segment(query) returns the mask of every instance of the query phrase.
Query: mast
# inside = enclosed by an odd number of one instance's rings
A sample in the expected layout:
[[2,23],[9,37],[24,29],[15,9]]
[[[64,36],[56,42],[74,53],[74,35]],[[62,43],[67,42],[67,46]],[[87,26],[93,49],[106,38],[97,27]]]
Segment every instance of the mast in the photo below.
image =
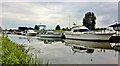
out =
[[119,28],[118,27],[120,26],[117,26],[118,25],[118,21],[116,19],[116,27],[117,29],[116,34],[117,32],[117,36],[119,36]]
[[71,17],[69,15],[69,30],[71,27]]

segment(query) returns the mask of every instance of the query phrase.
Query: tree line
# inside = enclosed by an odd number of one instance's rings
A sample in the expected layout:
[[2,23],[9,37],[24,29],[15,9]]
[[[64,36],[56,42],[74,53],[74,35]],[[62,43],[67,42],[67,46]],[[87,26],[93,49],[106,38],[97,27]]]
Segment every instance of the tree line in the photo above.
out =
[[[99,28],[96,29],[95,27],[96,23],[95,19],[96,21],[96,17],[94,13],[92,12],[88,12],[86,13],[85,14],[85,15],[83,19],[83,26],[87,27],[89,30],[96,30],[101,28]],[[55,29],[58,30],[60,30],[60,26],[58,24]],[[69,30],[67,26],[66,28],[62,28],[62,30]]]
[[[95,28],[96,22],[96,17],[94,13],[92,12],[88,12],[86,13],[85,14],[83,20],[82,24],[83,22],[83,26],[87,27],[89,30],[96,30],[101,28]],[[55,30],[61,30],[60,24],[59,26],[58,24],[55,28]],[[37,25],[35,25],[34,29],[37,30],[39,30],[39,26]],[[71,30],[69,29],[68,28],[67,26],[66,28],[62,28],[62,30]]]

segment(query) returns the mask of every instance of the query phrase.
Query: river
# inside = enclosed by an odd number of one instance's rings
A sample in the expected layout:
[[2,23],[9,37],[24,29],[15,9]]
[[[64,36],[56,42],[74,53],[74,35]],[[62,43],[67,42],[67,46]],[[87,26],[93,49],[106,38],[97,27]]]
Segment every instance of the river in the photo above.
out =
[[118,64],[118,57],[119,51],[114,50],[112,46],[113,45],[112,43],[104,42],[95,42],[87,41],[73,40],[63,39],[65,40],[61,39],[54,39],[34,37],[18,35],[9,35],[7,36],[11,39],[10,40],[19,44],[22,44],[32,48],[34,49],[30,51],[30,52],[37,55],[43,62],[44,64],[47,61],[49,61],[49,64]]

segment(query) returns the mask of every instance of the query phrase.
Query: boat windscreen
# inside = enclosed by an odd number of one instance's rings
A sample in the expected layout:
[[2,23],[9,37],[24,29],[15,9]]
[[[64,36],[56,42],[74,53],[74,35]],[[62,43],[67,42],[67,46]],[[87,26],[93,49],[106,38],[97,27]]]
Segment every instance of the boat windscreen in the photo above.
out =
[[77,30],[72,31],[74,32],[87,32],[91,30],[88,29],[81,29]]
[[116,27],[114,27],[112,28],[116,31],[120,31],[120,26]]

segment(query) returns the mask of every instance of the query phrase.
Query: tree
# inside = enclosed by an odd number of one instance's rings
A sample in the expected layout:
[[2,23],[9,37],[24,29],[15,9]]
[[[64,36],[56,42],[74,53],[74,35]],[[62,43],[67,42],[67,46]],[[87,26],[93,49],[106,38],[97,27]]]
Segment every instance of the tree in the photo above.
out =
[[37,25],[35,25],[34,29],[37,30],[39,30],[39,26]]
[[55,29],[58,30],[60,30],[60,26],[58,24]]
[[87,27],[88,29],[92,30],[96,29],[95,28],[96,21],[95,23],[96,17],[93,12],[88,12],[84,15],[86,16],[83,18],[83,25]]
[[64,28],[62,28],[62,30],[67,30]]

